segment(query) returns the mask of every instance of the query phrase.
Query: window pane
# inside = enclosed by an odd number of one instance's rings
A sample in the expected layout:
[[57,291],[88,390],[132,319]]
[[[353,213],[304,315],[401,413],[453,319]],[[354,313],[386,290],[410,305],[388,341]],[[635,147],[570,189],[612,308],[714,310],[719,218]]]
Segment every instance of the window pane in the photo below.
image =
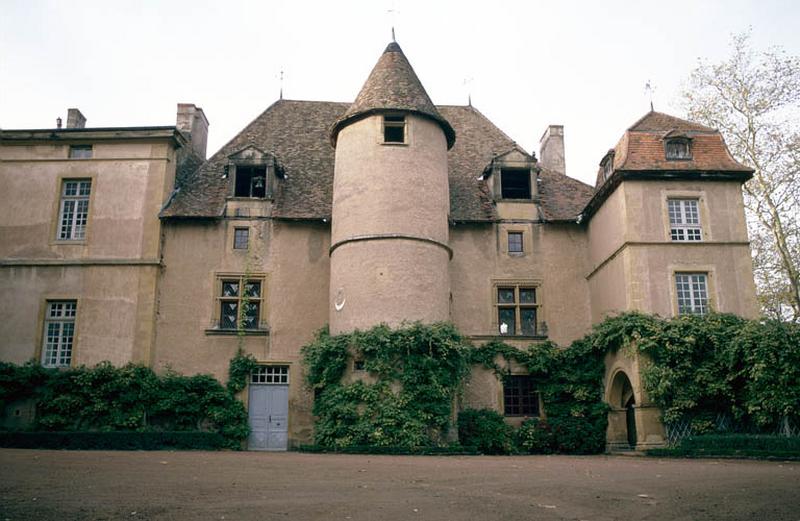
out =
[[535,288],[520,288],[519,292],[520,296],[520,303],[525,304],[534,304],[536,301],[535,291],[536,292]]
[[227,329],[237,329],[238,305],[238,301],[222,301],[221,305],[220,328]]
[[532,416],[539,416],[539,411],[538,394],[535,389],[535,383],[532,377],[525,375],[509,375],[504,378],[503,386],[504,388],[504,403],[505,415],[510,416],[517,416],[521,415]]
[[523,335],[536,335],[536,308],[521,308],[520,311],[521,327],[521,331]]
[[518,253],[523,252],[523,234],[520,232],[508,232],[508,251],[511,253]]
[[501,194],[503,199],[531,199],[530,174],[530,170],[517,170],[505,169],[501,171]]
[[242,327],[245,329],[257,329],[258,327],[259,303],[248,302],[250,303],[245,304],[243,308]]
[[261,293],[261,283],[257,281],[248,281],[245,285],[245,289],[244,293],[246,297],[255,298],[259,298]]
[[248,249],[249,237],[249,228],[235,228],[234,233],[234,249]]
[[515,308],[498,308],[498,322],[501,335],[512,335],[516,334],[516,325]]
[[266,194],[266,167],[258,167],[236,166],[234,196],[239,197],[265,198]]
[[239,281],[222,281],[222,297],[233,297],[238,296],[239,292]]
[[498,288],[498,303],[515,303],[514,288]]

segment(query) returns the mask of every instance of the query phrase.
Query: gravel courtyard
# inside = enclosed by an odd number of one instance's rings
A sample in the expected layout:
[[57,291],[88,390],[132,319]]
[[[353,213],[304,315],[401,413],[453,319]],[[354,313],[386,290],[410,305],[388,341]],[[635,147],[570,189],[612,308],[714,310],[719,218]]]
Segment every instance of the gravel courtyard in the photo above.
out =
[[148,452],[44,451],[0,449],[0,520],[190,519],[263,520],[279,519],[312,520],[600,520],[626,519],[800,521],[800,462],[714,460],[664,460],[624,456],[430,457],[234,452]]

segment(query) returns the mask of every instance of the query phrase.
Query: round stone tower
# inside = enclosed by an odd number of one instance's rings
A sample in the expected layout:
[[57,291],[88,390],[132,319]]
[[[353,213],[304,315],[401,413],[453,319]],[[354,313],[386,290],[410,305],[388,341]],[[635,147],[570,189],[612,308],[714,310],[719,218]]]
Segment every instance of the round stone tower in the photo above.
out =
[[330,275],[330,327],[333,334],[368,328],[381,323],[397,326],[404,321],[436,322],[449,319],[449,262],[452,252],[448,245],[449,190],[448,185],[447,151],[456,139],[451,126],[437,111],[399,46],[393,42],[385,50],[353,104],[333,126],[330,138],[335,148]]

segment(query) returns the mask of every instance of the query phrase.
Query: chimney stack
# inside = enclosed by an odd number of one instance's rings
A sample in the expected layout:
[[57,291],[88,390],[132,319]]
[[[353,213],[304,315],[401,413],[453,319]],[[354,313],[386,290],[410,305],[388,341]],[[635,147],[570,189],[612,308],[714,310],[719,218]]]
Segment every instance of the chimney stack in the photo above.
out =
[[563,125],[550,125],[540,139],[540,164],[545,168],[551,171],[564,175],[566,174],[565,161],[564,136],[564,129]]
[[202,109],[190,103],[179,103],[177,106],[177,116],[176,127],[188,137],[193,151],[205,160],[206,152],[208,129],[209,123]]
[[69,108],[68,112],[66,128],[69,129],[81,129],[85,128],[86,121],[86,117],[82,114],[80,110],[76,108]]

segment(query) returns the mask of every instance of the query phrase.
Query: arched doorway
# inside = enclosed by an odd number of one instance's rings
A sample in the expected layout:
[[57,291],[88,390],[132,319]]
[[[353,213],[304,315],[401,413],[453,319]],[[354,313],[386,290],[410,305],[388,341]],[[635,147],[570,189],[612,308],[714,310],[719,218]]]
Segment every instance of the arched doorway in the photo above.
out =
[[622,371],[618,371],[614,376],[609,392],[608,401],[612,408],[610,415],[610,421],[612,413],[621,421],[624,414],[624,421],[613,422],[617,424],[617,446],[621,449],[620,445],[624,446],[626,441],[628,447],[635,448],[637,443],[636,420],[636,415],[635,410],[636,402],[631,382],[627,375]]

